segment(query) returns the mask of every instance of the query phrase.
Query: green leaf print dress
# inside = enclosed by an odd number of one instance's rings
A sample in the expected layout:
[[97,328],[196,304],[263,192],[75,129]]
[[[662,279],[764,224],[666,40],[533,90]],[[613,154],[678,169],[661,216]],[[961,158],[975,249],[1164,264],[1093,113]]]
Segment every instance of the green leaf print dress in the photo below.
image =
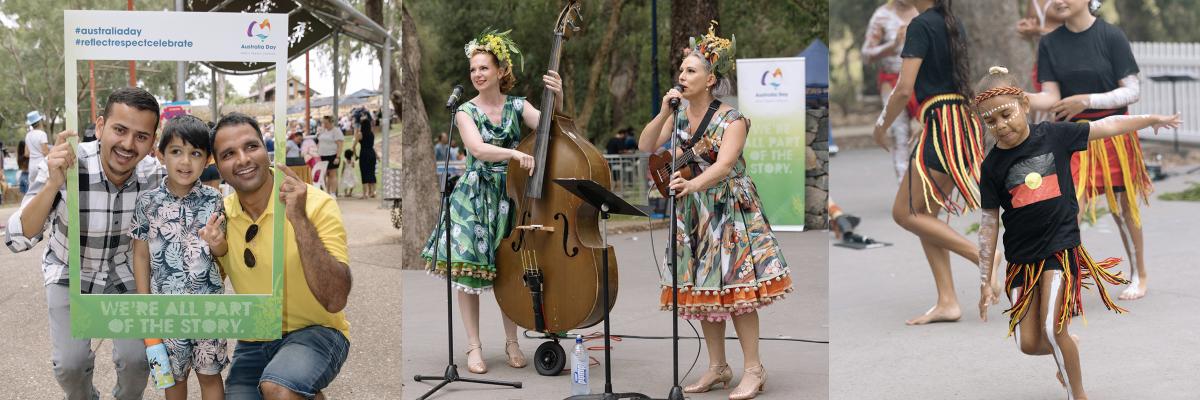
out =
[[[468,152],[465,172],[458,180],[450,196],[451,219],[450,224],[452,257],[450,271],[453,287],[464,292],[476,294],[492,288],[496,272],[496,250],[501,240],[511,228],[511,204],[506,192],[506,177],[508,161],[489,162],[477,159]],[[467,113],[475,123],[483,142],[503,148],[515,148],[519,142],[521,133],[520,118],[525,101],[523,97],[506,96],[499,125],[493,124],[485,113],[470,102],[460,105],[457,111]],[[443,215],[439,214],[438,224],[425,245],[422,256],[426,261],[426,270],[432,275],[446,277],[445,231]]]

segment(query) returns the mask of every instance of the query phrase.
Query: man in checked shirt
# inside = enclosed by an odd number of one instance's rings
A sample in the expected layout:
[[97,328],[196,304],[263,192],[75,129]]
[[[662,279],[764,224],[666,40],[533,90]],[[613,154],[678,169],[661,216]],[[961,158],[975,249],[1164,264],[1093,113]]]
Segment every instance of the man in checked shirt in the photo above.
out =
[[[98,141],[78,144],[78,155],[71,148],[67,139],[77,134],[70,131],[60,133],[56,144],[31,177],[30,187],[18,211],[10,217],[5,235],[6,244],[14,253],[28,250],[46,237],[49,242],[42,260],[55,376],[68,399],[99,399],[99,394],[92,382],[94,356],[89,340],[71,337],[68,293],[66,172],[71,164],[78,162],[81,259],[81,289],[82,293],[111,294],[137,293],[130,263],[131,253],[128,233],[136,199],[143,193],[154,189],[162,180],[164,172],[159,162],[146,156],[154,148],[160,113],[159,104],[151,94],[139,88],[120,88],[108,97],[102,115],[95,120]],[[117,379],[112,395],[117,399],[140,399],[147,383],[148,369],[142,339],[116,339],[114,343],[113,358]]]

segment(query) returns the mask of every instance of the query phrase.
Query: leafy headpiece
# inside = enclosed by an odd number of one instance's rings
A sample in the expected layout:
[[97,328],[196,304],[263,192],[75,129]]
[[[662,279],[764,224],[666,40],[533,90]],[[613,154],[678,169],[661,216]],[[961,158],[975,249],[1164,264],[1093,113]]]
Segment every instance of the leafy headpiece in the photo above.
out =
[[466,57],[470,58],[473,53],[477,50],[487,51],[495,55],[502,65],[500,67],[507,67],[511,72],[514,65],[512,60],[514,56],[518,58],[518,64],[523,70],[523,58],[519,49],[510,37],[511,30],[498,33],[495,29],[489,28],[463,46]]
[[731,34],[731,39],[726,39],[718,37],[715,32],[715,27],[719,24],[715,20],[710,22],[710,26],[708,32],[699,38],[693,37],[689,38],[689,44],[692,50],[693,54],[699,54],[708,64],[712,71],[721,76],[725,76],[735,68],[734,57],[736,46],[736,36]]

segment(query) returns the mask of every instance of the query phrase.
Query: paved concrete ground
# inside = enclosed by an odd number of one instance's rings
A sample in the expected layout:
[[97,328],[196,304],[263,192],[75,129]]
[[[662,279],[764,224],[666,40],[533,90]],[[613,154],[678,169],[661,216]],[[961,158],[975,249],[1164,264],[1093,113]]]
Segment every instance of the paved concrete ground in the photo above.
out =
[[[889,211],[897,187],[889,162],[890,156],[876,148],[844,151],[832,159],[832,197],[849,212],[864,217],[858,232],[897,244],[893,247],[862,251],[834,247],[830,253],[831,336],[835,340],[830,352],[831,399],[889,398],[894,399],[1061,399],[1067,397],[1054,377],[1055,367],[1051,358],[1022,355],[1006,333],[1006,319],[1001,313],[1006,307],[992,307],[987,324],[978,320],[977,269],[959,257],[952,258],[956,288],[964,314],[961,322],[917,327],[905,326],[904,321],[927,310],[935,300],[935,288],[917,238],[893,224]],[[1092,399],[1195,399],[1200,387],[1194,373],[1200,365],[1195,349],[1200,348],[1200,315],[1195,312],[1200,303],[1200,270],[1194,269],[1197,256],[1195,233],[1200,220],[1200,203],[1154,201],[1141,212],[1146,231],[1149,296],[1139,301],[1118,301],[1132,312],[1120,316],[1105,309],[1093,289],[1084,294],[1088,325],[1076,318],[1070,329],[1080,336],[1085,386]],[[1094,257],[1126,256],[1111,217],[1104,217],[1095,227],[1085,227],[1082,240]],[[1200,179],[1200,174],[1173,177],[1155,185],[1158,193],[1177,191]],[[960,232],[979,219],[978,213],[952,220],[951,225]],[[1114,298],[1124,287],[1112,288]],[[1119,267],[1128,275],[1128,263]]]
[[[781,302],[763,309],[761,315],[762,337],[828,340],[826,255],[828,250],[826,232],[779,233],[785,256],[793,270],[797,291]],[[457,309],[454,314],[455,334],[455,359],[461,374],[474,377],[523,381],[524,389],[493,387],[467,383],[456,383],[438,393],[435,399],[551,399],[568,397],[570,384],[569,374],[553,377],[539,376],[532,366],[515,370],[504,363],[503,334],[499,311],[492,295],[485,295],[482,300],[481,334],[489,372],[483,376],[466,372],[466,343]],[[610,242],[616,249],[620,271],[620,297],[612,312],[612,332],[617,335],[671,335],[671,314],[658,310],[658,273],[651,255],[650,232],[660,249],[664,244],[665,230],[611,236]],[[420,271],[405,270],[404,275],[404,398],[417,398],[436,383],[413,382],[414,374],[440,375],[446,365],[444,284]],[[763,341],[760,347],[769,382],[761,399],[824,399],[828,397],[827,377],[828,345],[788,341]],[[620,392],[639,392],[658,398],[666,397],[671,385],[671,344],[669,340],[639,340],[630,338],[613,344],[614,390]],[[697,369],[683,384],[693,381],[707,365],[707,358],[694,339],[680,341],[681,377],[700,349]],[[736,340],[727,341],[729,363],[735,367],[734,385],[740,378],[742,361]],[[603,366],[592,366],[591,387],[594,392],[603,392]],[[522,338],[521,347],[528,359],[542,341]],[[696,399],[725,399],[730,391],[720,390],[690,397]],[[686,323],[681,322],[680,335],[695,335]],[[578,331],[584,334],[601,331],[602,325]],[[603,352],[593,350],[592,356],[602,359]],[[574,344],[562,341],[568,352]],[[735,335],[730,325],[728,335]]]
[[[351,325],[351,345],[350,354],[338,377],[325,392],[330,399],[398,399],[401,388],[400,372],[400,268],[386,260],[397,260],[399,232],[391,227],[387,210],[378,209],[378,200],[340,200],[347,230],[354,281],[346,312]],[[40,263],[45,244],[42,244],[28,252],[13,254],[6,249],[0,249],[0,302],[4,323],[0,323],[0,337],[5,338],[4,358],[0,363],[0,379],[9,389],[0,397],[14,399],[48,399],[61,397],[62,393],[53,375],[50,359],[51,351]],[[97,340],[92,342],[97,354],[94,381],[103,398],[110,398],[115,376],[111,361],[111,341]],[[162,392],[149,387],[144,393],[147,399],[162,399]],[[189,398],[199,398],[198,386],[192,378]],[[6,221],[15,208],[0,209],[0,221]]]

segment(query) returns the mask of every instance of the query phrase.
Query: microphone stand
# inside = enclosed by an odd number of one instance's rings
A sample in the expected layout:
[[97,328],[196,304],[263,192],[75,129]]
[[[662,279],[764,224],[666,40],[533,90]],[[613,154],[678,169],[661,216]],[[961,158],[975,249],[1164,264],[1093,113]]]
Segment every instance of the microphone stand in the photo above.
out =
[[[670,239],[669,244],[670,259],[668,261],[669,269],[671,273],[672,291],[671,297],[672,305],[672,327],[673,385],[668,396],[667,400],[684,400],[683,390],[680,385],[679,370],[679,341],[678,322],[679,318],[678,301],[677,245],[677,220],[676,192],[674,188],[669,185],[668,195],[668,207],[670,211],[669,230]],[[676,117],[675,122],[676,126],[671,128],[670,151],[671,156],[670,173],[672,180],[677,169],[677,133],[678,120]],[[679,103],[675,102],[671,106],[674,114],[678,114]]]
[[[452,277],[451,271],[452,267],[451,239],[450,196],[451,190],[449,162],[450,158],[449,149],[447,149],[447,156],[444,161],[444,173],[441,184],[442,188],[441,192],[442,200],[441,210],[442,224],[444,230],[446,258],[446,276],[447,332],[448,364],[442,376],[427,375],[414,375],[414,381],[420,382],[424,380],[441,381],[417,400],[424,400],[445,386],[453,382],[465,382],[491,385],[508,386],[515,388],[522,388],[522,382],[514,382],[469,378],[460,376],[454,363],[453,328],[453,319],[452,312],[453,306],[451,281]],[[455,127],[456,101],[452,101],[446,105],[450,115],[447,143],[452,139]],[[435,269],[437,261],[437,253],[435,249],[434,257]]]

